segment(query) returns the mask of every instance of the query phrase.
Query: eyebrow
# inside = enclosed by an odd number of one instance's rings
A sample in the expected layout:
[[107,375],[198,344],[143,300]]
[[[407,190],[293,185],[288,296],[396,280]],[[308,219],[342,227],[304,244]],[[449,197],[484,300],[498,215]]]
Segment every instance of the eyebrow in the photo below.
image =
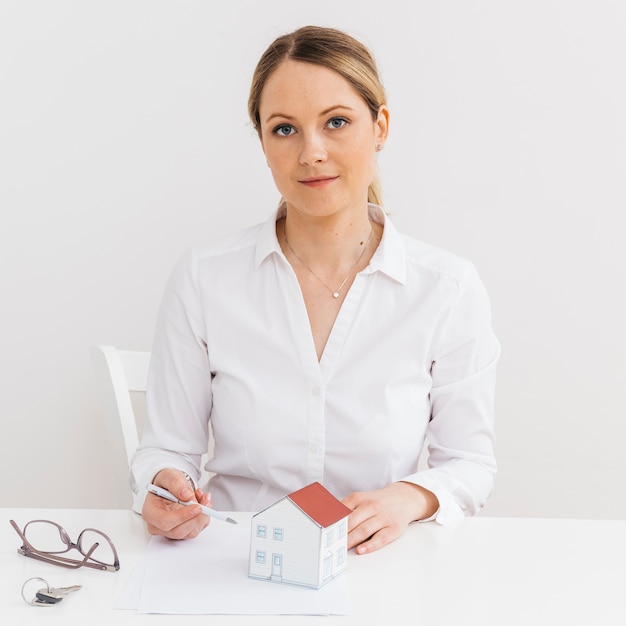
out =
[[[351,111],[354,109],[346,105],[337,104],[327,108],[320,112],[320,118],[328,114],[333,111],[340,109]],[[265,120],[265,124],[269,122],[273,119],[278,117],[283,118],[287,120],[291,120],[295,119],[294,117],[289,115],[278,112],[270,114]]]

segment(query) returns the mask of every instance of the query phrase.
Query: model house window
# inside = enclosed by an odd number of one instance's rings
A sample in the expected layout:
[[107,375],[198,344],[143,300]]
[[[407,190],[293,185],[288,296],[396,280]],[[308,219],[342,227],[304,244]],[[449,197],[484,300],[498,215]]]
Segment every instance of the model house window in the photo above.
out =
[[346,531],[346,522],[342,521],[339,525],[337,530],[338,534],[338,539],[342,539],[345,535]]
[[283,539],[283,529],[281,528],[277,528],[275,527],[273,532],[274,534],[274,540],[277,540],[282,541]]
[[265,562],[265,552],[263,551],[256,551],[256,562],[262,564],[266,563]]
[[338,565],[344,564],[346,552],[345,548],[341,547],[343,548],[338,549],[336,555],[336,561]]
[[326,547],[330,547],[332,545],[333,541],[333,532],[331,528],[326,534],[325,541],[326,539]]
[[267,535],[267,527],[264,525],[257,525],[256,534],[257,537],[265,538]]

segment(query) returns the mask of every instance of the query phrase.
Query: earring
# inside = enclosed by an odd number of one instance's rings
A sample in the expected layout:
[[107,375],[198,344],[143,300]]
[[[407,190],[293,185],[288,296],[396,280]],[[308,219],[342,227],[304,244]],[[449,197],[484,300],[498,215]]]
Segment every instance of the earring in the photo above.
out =
[[378,152],[382,150],[383,149],[383,145],[381,144],[377,144],[375,148],[376,151]]

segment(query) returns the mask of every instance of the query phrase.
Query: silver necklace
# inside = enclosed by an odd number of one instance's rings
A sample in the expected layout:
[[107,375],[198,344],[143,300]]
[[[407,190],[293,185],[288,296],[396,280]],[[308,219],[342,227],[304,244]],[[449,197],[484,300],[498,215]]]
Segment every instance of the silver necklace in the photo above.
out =
[[359,263],[367,248],[372,236],[373,230],[370,223],[370,232],[367,240],[355,263],[350,270],[339,286],[336,290],[331,289],[304,261],[294,250],[289,243],[286,232],[286,217],[283,223],[283,233],[286,245],[299,262],[331,293],[332,297],[336,299],[339,298],[340,292],[356,267]]

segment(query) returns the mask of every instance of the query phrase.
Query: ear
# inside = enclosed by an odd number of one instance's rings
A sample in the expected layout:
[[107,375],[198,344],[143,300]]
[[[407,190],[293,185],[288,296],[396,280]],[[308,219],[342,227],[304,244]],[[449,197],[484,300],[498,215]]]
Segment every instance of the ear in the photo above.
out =
[[377,119],[375,121],[375,144],[383,146],[388,136],[389,120],[389,110],[385,104],[379,106]]

